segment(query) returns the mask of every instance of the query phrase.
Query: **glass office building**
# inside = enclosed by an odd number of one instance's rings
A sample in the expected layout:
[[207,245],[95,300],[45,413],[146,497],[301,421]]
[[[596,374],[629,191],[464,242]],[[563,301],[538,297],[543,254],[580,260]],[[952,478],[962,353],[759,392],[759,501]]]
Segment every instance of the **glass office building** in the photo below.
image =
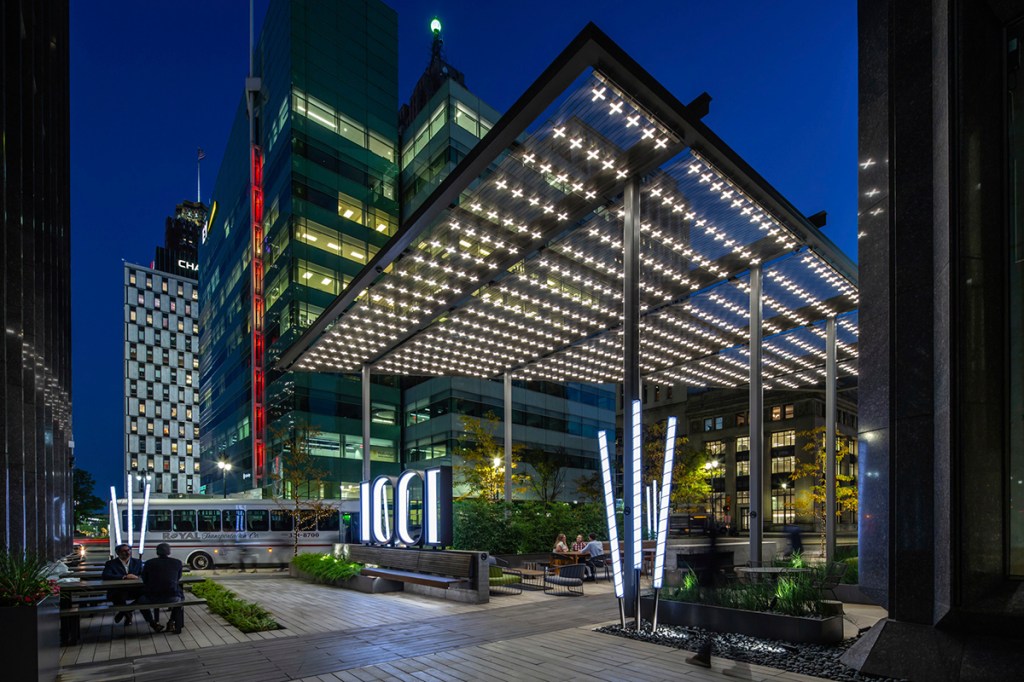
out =
[[[377,0],[351,0],[337,3],[271,2],[255,52],[254,73],[262,82],[255,113],[256,140],[263,153],[263,243],[256,245],[263,262],[265,368],[271,368],[276,357],[315,319],[398,228],[397,15]],[[241,101],[213,193],[218,207],[200,247],[201,326],[200,345],[204,361],[201,381],[202,449],[207,471],[215,471],[218,459],[234,464],[227,491],[267,488],[280,464],[280,443],[297,430],[310,435],[310,449],[328,475],[325,492],[333,497],[340,482],[356,483],[362,475],[359,378],[305,373],[267,373],[265,386],[267,459],[261,471],[253,456],[251,394],[252,388],[250,159],[245,101]],[[373,391],[375,414],[371,455],[376,471],[398,472],[400,392],[388,379],[379,377]]]

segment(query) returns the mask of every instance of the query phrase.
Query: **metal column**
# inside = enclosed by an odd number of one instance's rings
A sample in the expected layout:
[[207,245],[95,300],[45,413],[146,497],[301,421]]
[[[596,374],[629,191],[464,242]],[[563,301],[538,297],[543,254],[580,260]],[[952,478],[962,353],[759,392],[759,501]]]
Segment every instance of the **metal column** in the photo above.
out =
[[506,503],[511,502],[512,496],[512,402],[512,381],[511,374],[506,372],[503,376],[504,426],[504,499]]
[[362,433],[362,454],[363,458],[362,465],[362,480],[367,481],[371,479],[370,443],[371,439],[370,431],[371,421],[371,371],[369,363],[362,366],[361,379]]
[[626,183],[624,189],[623,256],[623,372],[624,379],[623,396],[623,470],[625,515],[624,524],[624,598],[635,604],[636,612],[635,620],[638,631],[640,626],[639,595],[641,564],[635,560],[643,535],[637,531],[636,522],[641,519],[642,509],[639,503],[642,490],[641,467],[635,466],[631,450],[636,434],[631,416],[634,402],[639,400],[641,391],[639,331],[640,225],[640,178],[632,176]]
[[836,317],[830,314],[826,321],[826,372],[825,395],[825,451],[826,455],[825,468],[826,499],[825,504],[825,521],[826,541],[825,554],[827,567],[835,560],[836,540],[836,477],[837,473],[836,450],[837,379],[836,326]]
[[750,382],[749,401],[750,451],[750,480],[749,551],[751,565],[758,566],[762,563],[764,464],[763,404],[762,365],[762,269],[760,265],[753,265],[750,270],[750,285],[749,302],[750,306],[749,335]]

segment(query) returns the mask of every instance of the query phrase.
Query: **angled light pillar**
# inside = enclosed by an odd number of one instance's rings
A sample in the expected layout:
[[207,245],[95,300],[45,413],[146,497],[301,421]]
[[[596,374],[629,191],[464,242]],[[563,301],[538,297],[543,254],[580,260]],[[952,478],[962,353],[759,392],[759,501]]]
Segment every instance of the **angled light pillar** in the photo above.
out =
[[623,231],[623,407],[628,406],[630,418],[624,419],[623,459],[625,519],[624,526],[626,555],[625,594],[635,602],[635,623],[638,630],[640,626],[639,596],[640,592],[640,574],[642,566],[642,529],[641,428],[642,422],[640,402],[641,385],[639,324],[640,304],[640,177],[632,176],[625,183],[623,201],[624,210]]
[[835,315],[829,315],[826,321],[826,371],[825,394],[825,451],[826,455],[825,468],[826,493],[825,510],[826,518],[825,522],[826,538],[825,552],[826,556],[826,566],[830,566],[835,559],[836,547],[836,477],[837,473],[836,450],[837,381],[836,320]]
[[116,490],[115,486],[111,486],[110,489],[112,513],[115,536],[115,547],[122,544],[122,538],[120,524],[120,515],[117,506]]
[[654,589],[654,606],[652,612],[652,631],[657,631],[657,618],[659,595],[663,582],[665,558],[669,528],[669,512],[672,481],[672,473],[674,465],[674,452],[677,424],[677,420],[675,416],[667,418],[666,435],[662,480],[660,490],[660,499],[657,503],[657,542],[652,577],[652,585]]
[[504,499],[506,503],[511,502],[512,496],[512,412],[512,381],[511,374],[507,372],[503,376],[504,431]]
[[623,605],[624,592],[623,577],[623,572],[615,509],[615,492],[612,484],[611,469],[611,458],[607,442],[607,431],[599,431],[598,436],[603,491],[609,542],[609,551],[612,564],[612,571],[614,591],[619,604],[621,626],[625,628],[625,619]]
[[148,524],[148,508],[151,488],[148,480],[145,485],[144,498],[139,540],[138,554],[138,558],[141,559],[145,548],[145,537]]
[[369,364],[364,364],[361,371],[362,441],[362,479],[368,482],[371,478],[370,454],[371,438],[371,372]]
[[758,566],[762,563],[764,466],[763,403],[762,364],[762,269],[760,265],[753,265],[750,270],[749,317],[749,348],[750,372],[749,389],[750,473],[749,552],[750,561],[753,566]]
[[126,541],[129,546],[133,545],[134,538],[133,525],[133,489],[131,472],[127,474],[127,479],[126,494],[127,498]]

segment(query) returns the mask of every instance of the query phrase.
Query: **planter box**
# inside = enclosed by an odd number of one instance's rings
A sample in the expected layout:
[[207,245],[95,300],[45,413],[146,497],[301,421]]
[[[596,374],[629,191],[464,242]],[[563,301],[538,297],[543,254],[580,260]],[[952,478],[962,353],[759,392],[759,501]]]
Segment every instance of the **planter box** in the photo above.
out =
[[[820,619],[751,611],[677,601],[660,600],[658,606],[658,624],[664,624],[701,627],[712,631],[742,634],[758,637],[802,643],[835,644],[843,640],[843,619],[841,615]],[[651,621],[654,598],[641,598],[641,615]]]
[[51,595],[35,606],[0,608],[0,630],[3,634],[5,651],[17,653],[5,657],[3,678],[13,680],[36,680],[50,682],[56,679],[59,670],[60,636],[59,598]]
[[289,573],[293,577],[308,581],[372,594],[399,591],[403,591],[403,583],[374,577],[359,575],[343,580],[327,581],[321,580],[312,575],[299,570],[293,566],[289,566]]

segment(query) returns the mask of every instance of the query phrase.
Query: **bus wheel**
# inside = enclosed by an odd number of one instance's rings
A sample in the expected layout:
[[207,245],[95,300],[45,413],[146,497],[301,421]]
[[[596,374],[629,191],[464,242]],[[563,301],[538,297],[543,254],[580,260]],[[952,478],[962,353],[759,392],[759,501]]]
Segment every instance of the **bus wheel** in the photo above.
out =
[[197,552],[189,558],[188,563],[191,568],[195,570],[203,570],[211,567],[213,563],[212,557],[204,552]]

